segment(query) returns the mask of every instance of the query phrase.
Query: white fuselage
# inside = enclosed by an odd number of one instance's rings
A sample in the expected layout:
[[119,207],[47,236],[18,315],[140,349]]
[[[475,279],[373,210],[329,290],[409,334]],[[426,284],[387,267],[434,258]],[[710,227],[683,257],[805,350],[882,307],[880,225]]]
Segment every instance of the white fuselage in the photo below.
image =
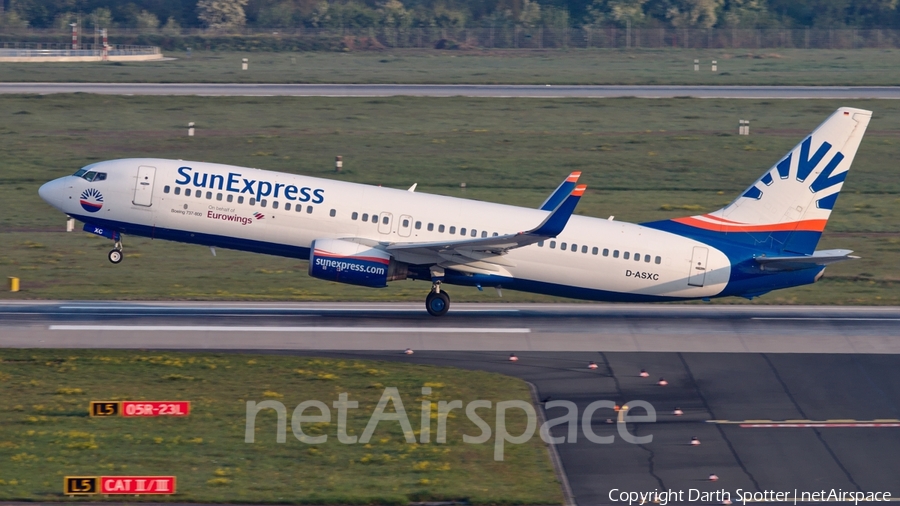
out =
[[[219,164],[157,159],[124,159],[94,164],[89,170],[105,172],[106,180],[89,182],[74,175],[54,181],[52,204],[65,213],[96,225],[126,224],[125,233],[171,238],[173,232],[186,242],[243,249],[241,243],[253,244],[251,250],[283,254],[287,247],[294,248],[289,256],[307,255],[312,242],[319,239],[352,238],[378,244],[405,242],[434,242],[521,232],[533,228],[548,216],[546,211]],[[559,293],[563,287],[627,294],[679,298],[703,298],[718,295],[728,282],[732,266],[723,252],[693,239],[628,223],[573,215],[562,233],[554,239],[508,251],[500,263],[491,265],[491,275],[559,287],[546,292]],[[92,188],[102,194],[102,208],[87,213],[78,196]],[[394,253],[396,260],[414,265],[425,260],[412,253]]]

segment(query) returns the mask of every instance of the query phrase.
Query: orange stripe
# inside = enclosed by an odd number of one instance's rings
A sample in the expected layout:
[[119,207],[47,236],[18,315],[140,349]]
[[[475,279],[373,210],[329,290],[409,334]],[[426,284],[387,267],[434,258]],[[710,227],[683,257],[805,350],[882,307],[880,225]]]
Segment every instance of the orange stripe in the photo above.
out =
[[738,224],[743,224],[740,222],[729,220],[719,217],[708,214],[704,215],[703,216],[703,217],[709,219],[725,223]]
[[764,232],[787,231],[813,231],[820,232],[824,230],[827,220],[822,219],[773,224],[753,225],[734,225],[710,223],[690,217],[672,219],[672,221],[702,229],[721,232]]
[[571,195],[577,197],[581,197],[586,189],[586,185],[578,185],[573,191]]
[[567,177],[566,182],[577,182],[581,174],[581,172],[573,172]]

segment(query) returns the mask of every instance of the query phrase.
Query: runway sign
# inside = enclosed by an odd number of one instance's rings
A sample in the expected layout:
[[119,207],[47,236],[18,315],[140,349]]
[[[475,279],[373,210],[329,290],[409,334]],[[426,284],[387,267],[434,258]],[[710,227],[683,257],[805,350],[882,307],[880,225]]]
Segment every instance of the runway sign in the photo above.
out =
[[121,411],[122,417],[146,417],[169,416],[188,416],[190,412],[190,401],[122,401]]
[[137,495],[147,494],[148,495],[171,495],[175,493],[176,479],[174,476],[105,476],[100,478],[100,493],[107,495],[116,495],[120,494]]
[[89,413],[91,417],[100,417],[117,416],[120,412],[120,403],[117,401],[91,401],[90,406]]
[[97,494],[99,491],[99,477],[67,476],[64,479],[64,495],[86,495]]

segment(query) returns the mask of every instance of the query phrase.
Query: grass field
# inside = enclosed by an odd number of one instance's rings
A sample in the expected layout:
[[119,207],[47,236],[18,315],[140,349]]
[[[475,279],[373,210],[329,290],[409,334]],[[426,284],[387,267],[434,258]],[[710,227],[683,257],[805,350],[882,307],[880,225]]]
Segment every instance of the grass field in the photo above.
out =
[[[186,53],[167,53],[175,61],[91,63],[2,63],[1,81],[30,82],[234,82],[259,83],[443,83],[466,84],[626,84],[763,85],[896,85],[900,80],[900,49],[834,50],[804,50],[794,49],[732,50],[634,49],[630,50],[480,50],[464,51],[398,50],[362,52],[249,53],[194,51],[189,59]],[[241,71],[241,58],[250,58],[249,71]],[[700,73],[693,70],[694,58],[702,62]],[[711,72],[711,60],[718,61],[718,73]]]
[[[176,475],[178,494],[153,501],[312,504],[406,504],[412,501],[466,500],[474,504],[559,504],[563,500],[546,449],[538,436],[520,445],[506,444],[504,461],[494,461],[494,438],[484,444],[464,444],[462,434],[477,436],[481,431],[460,410],[452,411],[447,421],[446,443],[435,443],[437,401],[462,400],[464,405],[476,400],[531,402],[528,386],[523,381],[497,374],[387,362],[271,356],[64,350],[3,350],[1,358],[0,387],[4,392],[0,418],[0,500],[61,500],[63,476]],[[329,435],[325,444],[304,444],[292,436],[290,414],[301,401],[320,400],[330,407],[343,391],[359,403],[359,409],[348,409],[347,434],[361,435],[386,387],[397,387],[418,441],[423,399],[432,401],[431,443],[408,443],[398,422],[381,422],[368,444],[340,444],[336,438],[337,409],[332,410],[332,423],[306,423],[301,427],[308,436]],[[186,418],[88,418],[89,400],[192,400],[192,413]],[[277,444],[275,411],[263,409],[257,417],[255,443],[245,443],[246,401],[277,400],[285,405],[288,415],[286,443]],[[526,416],[520,408],[506,411],[509,434],[523,434]],[[494,428],[495,407],[479,409],[478,414]],[[422,386],[432,387],[432,395],[422,395]],[[315,408],[304,414],[318,415]]]
[[[382,291],[339,285],[308,278],[306,262],[221,250],[214,259],[206,248],[125,237],[126,261],[115,267],[105,259],[110,242],[81,233],[65,234],[63,216],[38,199],[37,188],[44,182],[97,160],[134,156],[155,156],[219,162],[402,188],[418,182],[420,191],[536,207],[571,170],[581,170],[589,189],[577,213],[640,222],[715,210],[733,199],[839,105],[869,108],[876,112],[819,248],[852,248],[864,259],[831,266],[820,284],[768,294],[752,303],[899,304],[900,288],[896,257],[900,249],[900,180],[896,176],[897,149],[900,144],[900,104],[895,101],[735,101],[723,100],[386,98],[382,99],[279,98],[115,97],[85,95],[3,96],[0,100],[0,222],[0,275],[21,277],[23,290],[16,294],[0,292],[2,298],[119,299],[364,300],[421,300],[430,287],[425,283],[397,282]],[[497,301],[494,292],[451,287],[455,301]],[[505,291],[504,301],[558,300]],[[751,119],[751,137],[736,136],[738,119]],[[344,173],[333,173],[334,155],[344,155]],[[197,122],[197,137],[186,137],[187,122]]]

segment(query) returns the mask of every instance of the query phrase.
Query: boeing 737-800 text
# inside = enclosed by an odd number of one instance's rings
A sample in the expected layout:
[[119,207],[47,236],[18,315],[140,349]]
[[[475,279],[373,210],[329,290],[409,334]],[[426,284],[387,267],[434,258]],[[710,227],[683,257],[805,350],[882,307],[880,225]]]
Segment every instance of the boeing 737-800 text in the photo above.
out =
[[586,187],[577,184],[579,173],[571,174],[538,210],[406,191],[219,164],[160,159],[121,159],[90,164],[71,175],[43,184],[39,196],[60,211],[85,223],[84,230],[111,239],[115,245],[108,257],[114,264],[122,261],[122,237],[128,234],[309,260],[309,275],[322,279],[370,287],[383,287],[393,280],[420,279],[433,283],[425,305],[430,315],[443,315],[449,309],[449,298],[444,284],[503,288],[601,301],[665,301],[732,296],[754,297],[776,289],[808,284],[820,279],[827,264],[851,258],[849,250],[815,251],[870,119],[871,111],[841,107],[724,209],[706,214],[638,224],[571,215]]

